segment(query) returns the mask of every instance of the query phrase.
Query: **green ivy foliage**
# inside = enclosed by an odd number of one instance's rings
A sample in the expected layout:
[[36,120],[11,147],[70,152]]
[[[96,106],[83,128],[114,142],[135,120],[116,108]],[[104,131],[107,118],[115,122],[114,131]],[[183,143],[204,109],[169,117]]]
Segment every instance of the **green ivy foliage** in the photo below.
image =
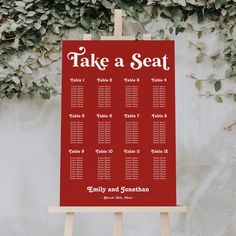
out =
[[[229,64],[229,68],[226,72],[226,78],[235,79],[236,73],[236,51],[235,47],[236,41],[233,35],[236,23],[236,0],[147,0],[117,0],[113,1],[105,0],[22,0],[18,1],[8,0],[0,0],[0,98],[11,98],[15,96],[19,97],[22,95],[39,95],[45,99],[49,99],[51,95],[60,93],[53,84],[50,78],[46,75],[39,79],[35,79],[35,74],[43,68],[48,67],[60,60],[61,41],[66,32],[70,29],[80,27],[86,32],[99,35],[112,34],[114,24],[113,19],[114,9],[118,8],[123,9],[127,18],[131,18],[141,24],[145,29],[145,25],[154,19],[163,18],[167,19],[170,23],[158,31],[159,38],[163,39],[168,37],[173,34],[178,34],[187,31],[192,31],[197,33],[200,39],[205,32],[215,32],[225,41],[224,60]],[[189,17],[195,17],[200,25],[203,22],[213,22],[212,27],[208,28],[202,27],[196,30],[193,25],[188,22]],[[195,45],[199,53],[196,61],[200,63],[206,55],[203,48],[199,48]],[[215,81],[214,87],[217,93],[221,88],[221,80],[215,80],[213,75],[209,77]],[[192,78],[196,79],[196,87],[200,90],[203,80],[190,76]],[[215,55],[213,60],[217,59],[220,55]],[[218,103],[222,100],[217,97]],[[234,98],[236,101],[236,95],[233,93]],[[58,73],[55,77],[61,75]]]

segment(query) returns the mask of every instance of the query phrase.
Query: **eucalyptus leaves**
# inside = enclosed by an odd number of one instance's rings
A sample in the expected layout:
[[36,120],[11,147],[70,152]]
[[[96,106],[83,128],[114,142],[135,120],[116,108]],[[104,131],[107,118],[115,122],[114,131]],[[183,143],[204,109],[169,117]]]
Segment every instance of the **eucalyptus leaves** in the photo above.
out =
[[[236,90],[232,89],[229,89],[223,92],[221,92],[222,88],[222,83],[227,80],[229,81],[236,82],[236,40],[231,39],[227,39],[226,46],[223,52],[218,52],[214,54],[210,55],[208,55],[205,51],[205,46],[203,43],[199,42],[195,44],[193,42],[189,42],[190,47],[195,47],[199,52],[198,56],[196,57],[196,61],[197,63],[201,63],[203,59],[211,60],[213,64],[215,67],[221,64],[222,61],[227,64],[228,64],[228,68],[225,72],[225,74],[223,78],[219,78],[217,74],[209,74],[206,78],[202,79],[197,78],[195,75],[191,74],[188,75],[188,77],[195,80],[195,85],[197,89],[201,92],[200,96],[210,97],[214,96],[216,101],[219,103],[223,102],[223,97],[232,97],[235,102],[236,102]],[[206,82],[212,85],[213,85],[215,93],[210,91],[205,91],[207,92],[202,93],[202,88],[204,83],[206,83]]]
[[[203,46],[198,43],[191,43],[199,52],[197,59],[198,64],[206,57],[210,57],[214,62],[223,57],[229,66],[225,74],[225,78],[219,78],[215,75],[210,75],[206,78],[198,78],[192,74],[190,77],[196,80],[196,87],[201,91],[203,82],[208,82],[212,83],[216,91],[220,91],[223,80],[228,79],[235,80],[236,70],[235,66],[236,62],[235,40],[232,35],[233,35],[236,22],[236,0],[212,0],[208,1],[200,0],[140,0],[136,1],[132,0],[125,1],[117,0],[113,1],[105,0],[23,0],[19,1],[7,0],[0,0],[0,98],[10,98],[26,94],[33,95],[39,95],[46,99],[50,98],[51,94],[55,93],[59,93],[54,78],[60,78],[60,71],[56,74],[51,75],[45,74],[40,79],[35,79],[42,70],[56,64],[60,61],[61,40],[66,31],[73,28],[80,27],[93,34],[102,35],[111,33],[113,30],[113,12],[114,8],[120,8],[124,10],[127,18],[131,18],[140,23],[145,31],[145,25],[154,19],[163,18],[168,19],[168,23],[162,29],[157,32],[156,38],[167,38],[171,35],[181,33],[185,31],[192,31],[197,33],[199,38],[205,33],[209,32],[216,33],[225,41],[225,51],[215,56],[205,54]],[[201,27],[196,29],[193,25],[188,22],[189,17],[196,17],[199,24],[205,21],[212,22],[211,28]],[[202,96],[214,96],[218,102],[223,101],[222,97],[226,95],[226,93],[215,94],[203,93]],[[235,93],[231,91],[228,95],[231,96],[236,100]]]

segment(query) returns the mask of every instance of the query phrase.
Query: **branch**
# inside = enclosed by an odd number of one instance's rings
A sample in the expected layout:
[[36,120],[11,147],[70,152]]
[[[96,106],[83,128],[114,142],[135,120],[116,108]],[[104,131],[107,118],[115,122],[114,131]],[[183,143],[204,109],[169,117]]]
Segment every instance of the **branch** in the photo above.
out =
[[205,92],[207,93],[203,93],[197,94],[201,97],[205,97],[218,96],[222,97],[225,96],[232,96],[236,95],[236,92],[223,93],[219,94],[215,94],[210,92]]
[[186,77],[190,79],[197,80],[202,82],[217,81],[229,80],[231,78],[228,77],[215,79],[209,80],[211,79],[201,79],[197,78],[194,74],[187,74]]
[[14,37],[10,38],[7,38],[3,40],[4,39],[0,40],[0,43],[3,43],[9,41],[15,40],[15,39],[20,37],[29,31],[28,30],[27,27],[25,30],[18,35]]
[[225,124],[224,129],[228,131],[232,131],[234,125],[235,126],[236,125],[236,121],[228,125],[226,125]]

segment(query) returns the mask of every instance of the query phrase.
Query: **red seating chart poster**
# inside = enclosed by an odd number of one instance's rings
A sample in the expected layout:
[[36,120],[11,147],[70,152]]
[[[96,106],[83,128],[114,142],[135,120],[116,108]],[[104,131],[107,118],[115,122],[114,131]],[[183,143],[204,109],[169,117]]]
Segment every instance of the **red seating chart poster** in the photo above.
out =
[[175,80],[174,41],[94,41],[64,40],[62,48],[62,100],[61,123],[61,163],[60,206],[176,206],[176,153],[175,130]]

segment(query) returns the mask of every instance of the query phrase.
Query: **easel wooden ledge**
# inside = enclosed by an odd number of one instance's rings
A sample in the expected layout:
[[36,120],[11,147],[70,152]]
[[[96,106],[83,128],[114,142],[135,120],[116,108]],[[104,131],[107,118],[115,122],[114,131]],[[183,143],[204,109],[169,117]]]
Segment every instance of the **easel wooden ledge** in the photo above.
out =
[[[122,213],[134,212],[145,213],[149,212],[156,213],[160,213],[161,225],[161,236],[170,236],[169,229],[169,213],[171,212],[182,213],[187,212],[187,207],[179,205],[180,206],[168,207],[169,206],[163,207],[120,207],[71,207],[49,206],[49,213],[65,213],[65,223],[64,236],[73,236],[73,231],[74,213],[92,213],[96,212],[97,213],[101,212],[105,213],[114,213],[115,217],[115,227],[114,236],[122,236]],[[114,36],[102,36],[100,40],[133,40],[136,38],[133,36],[122,36],[122,10],[115,10],[114,25],[115,23],[114,30]],[[89,34],[84,34],[83,39],[86,40],[91,40],[93,35]],[[143,34],[143,40],[151,40],[151,34]]]
[[169,228],[169,213],[174,212],[178,213],[182,213],[187,212],[187,208],[186,206],[178,205],[180,206],[166,207],[126,207],[128,206],[122,207],[67,207],[53,206],[49,207],[49,212],[52,213],[65,213],[65,225],[64,236],[72,236],[73,234],[73,229],[74,213],[114,213],[115,217],[115,227],[114,236],[122,236],[122,217],[123,213],[160,213],[161,225],[161,236],[168,236],[170,235]]

